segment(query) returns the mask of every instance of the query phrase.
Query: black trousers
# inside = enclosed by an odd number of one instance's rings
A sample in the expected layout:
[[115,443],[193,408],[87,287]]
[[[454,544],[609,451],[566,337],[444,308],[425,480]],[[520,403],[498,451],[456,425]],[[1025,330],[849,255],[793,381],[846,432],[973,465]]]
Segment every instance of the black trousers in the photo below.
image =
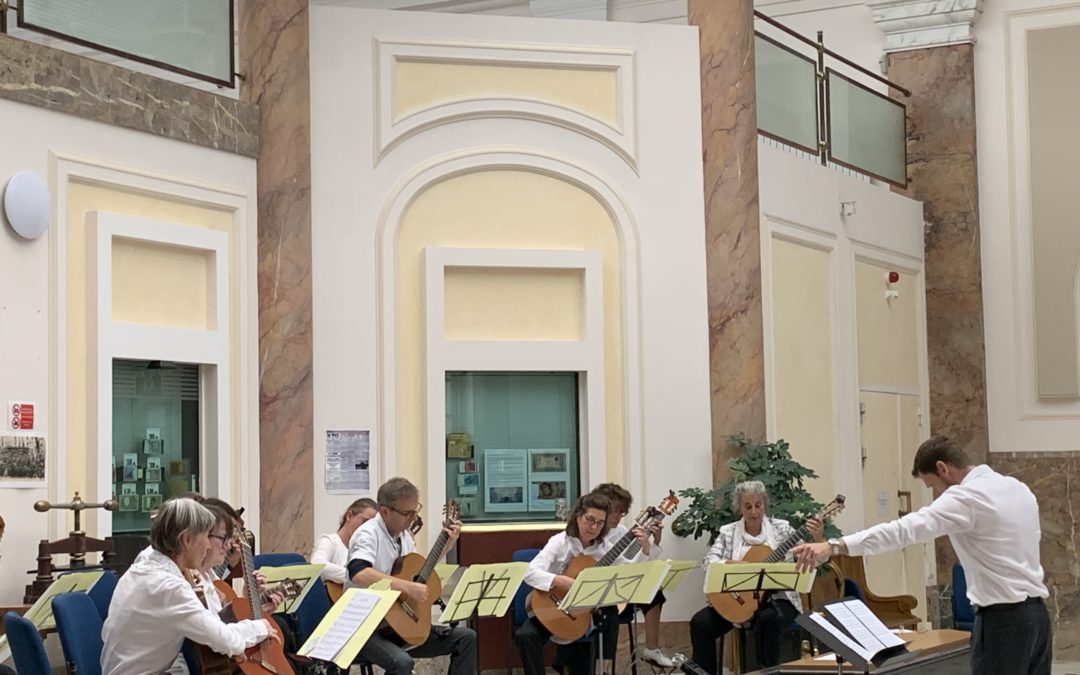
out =
[[1041,598],[1031,598],[1025,602],[981,608],[977,611],[973,628],[971,661],[973,675],[1051,675],[1052,637],[1048,612]]
[[[531,617],[514,632],[514,640],[521,658],[525,675],[544,675],[545,671],[543,650],[551,634],[537,618]],[[589,675],[594,671],[591,657],[594,644],[589,639],[568,644],[557,646],[557,654],[556,665],[561,666],[565,675]],[[614,608],[606,608],[602,613],[595,629],[603,634],[603,659],[613,659],[616,651],[619,625]]]
[[[789,626],[798,614],[797,610],[788,600],[773,598],[760,607],[752,619],[752,627],[758,659],[762,668],[778,665],[780,658],[780,637],[784,629]],[[719,614],[709,605],[695,613],[691,620],[692,660],[710,675],[719,673],[717,641],[730,631],[734,625]]]

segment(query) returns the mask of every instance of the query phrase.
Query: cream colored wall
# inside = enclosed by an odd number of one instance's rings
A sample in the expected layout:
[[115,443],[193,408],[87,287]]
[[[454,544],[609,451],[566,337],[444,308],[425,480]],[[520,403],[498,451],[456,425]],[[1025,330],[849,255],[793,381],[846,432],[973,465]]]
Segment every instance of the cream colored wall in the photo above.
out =
[[584,338],[584,274],[579,270],[484,268],[446,268],[444,295],[445,314],[444,335],[448,340],[532,340],[577,341]]
[[213,256],[206,252],[157,244],[140,240],[114,238],[112,242],[112,320],[118,321],[205,330],[212,327],[213,318],[208,311],[208,291],[213,285]]
[[[430,246],[488,248],[595,250],[603,253],[607,471],[604,480],[625,481],[625,464],[623,448],[623,411],[621,277],[618,239],[609,214],[594,197],[577,187],[552,177],[526,171],[494,170],[465,174],[442,182],[421,193],[405,212],[398,230],[396,283],[402,344],[398,344],[398,473],[408,476],[426,476],[419,486],[423,495],[427,484],[425,430],[419,421],[426,419],[424,354],[423,249]],[[568,285],[564,282],[534,288],[530,301],[539,307],[560,308],[560,312],[575,310],[566,306]],[[482,303],[495,277],[462,292],[472,293],[472,302]],[[521,339],[520,327],[501,330],[504,339]]]
[[776,434],[790,443],[793,457],[819,474],[819,478],[808,481],[808,488],[821,502],[827,502],[836,489],[833,467],[836,443],[834,356],[835,337],[833,330],[835,315],[833,307],[834,286],[831,252],[775,237],[772,242],[773,341],[775,352],[775,406]]
[[[230,298],[237,299],[239,286],[236,261],[239,254],[234,212],[199,204],[179,201],[171,197],[137,192],[118,186],[71,181],[67,187],[66,217],[70,226],[67,232],[67,404],[67,436],[69,440],[66,495],[87,489],[88,448],[98,447],[87,428],[87,415],[92,413],[94,401],[88,400],[88,320],[85,288],[91,270],[87,265],[86,218],[92,211],[105,211],[135,215],[156,220],[223,231],[230,233]],[[207,286],[207,271],[176,252],[163,253],[153,247],[128,246],[123,255],[121,274],[150,275],[163,256],[182,276],[175,279],[178,283]],[[161,321],[161,305],[186,294],[182,288],[173,289],[161,297],[154,294],[163,290],[157,282],[129,284],[118,292],[124,303],[127,321],[150,323]],[[239,302],[231,302],[232,339],[230,376],[233,382],[239,382],[241,334],[235,329],[239,320]],[[231,416],[232,438],[240,438],[240,386],[232,387]],[[187,308],[188,320],[194,317],[189,313],[199,311],[196,305]],[[206,313],[204,296],[202,313],[204,325]]]
[[[919,374],[917,304],[917,287],[915,275],[900,271],[899,282],[888,285],[886,277],[890,268],[857,260],[855,266],[856,310],[858,333],[858,369],[860,386],[898,388],[918,392],[920,385]],[[899,296],[892,300],[885,299],[887,290],[895,290]]]
[[1080,395],[1079,345],[1077,339],[1078,272],[1080,268],[1080,191],[1075,190],[1076,178],[1080,173],[1080,130],[1075,122],[1080,118],[1080,83],[1074,70],[1080,61],[1080,24],[1029,31],[1027,36],[1028,94],[1031,176],[1030,180],[1037,374],[1039,395],[1045,397],[1063,397],[1075,399]]
[[561,67],[554,65],[527,66],[503,64],[482,64],[398,59],[394,62],[393,119],[398,120],[414,112],[447,103],[482,98],[522,98],[554,104],[591,116],[618,130],[622,126],[618,103],[618,84],[615,70],[610,68]]

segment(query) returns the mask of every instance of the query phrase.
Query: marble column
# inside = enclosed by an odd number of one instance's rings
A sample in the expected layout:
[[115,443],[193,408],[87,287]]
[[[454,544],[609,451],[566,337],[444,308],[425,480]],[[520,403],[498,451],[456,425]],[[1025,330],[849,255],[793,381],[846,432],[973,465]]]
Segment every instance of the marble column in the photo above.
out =
[[753,0],[688,0],[689,23],[700,28],[702,117],[710,346],[710,369],[712,416],[713,476],[716,481],[728,475],[726,462],[732,454],[725,437],[742,432],[758,441],[765,438],[765,411],[757,140],[753,34]]
[[261,0],[241,3],[240,40],[240,67],[244,77],[241,89],[243,99],[258,104],[260,113],[260,142],[258,158],[258,248],[261,501],[261,548],[265,551],[310,551],[312,544],[314,500],[312,342],[309,65],[308,0]]

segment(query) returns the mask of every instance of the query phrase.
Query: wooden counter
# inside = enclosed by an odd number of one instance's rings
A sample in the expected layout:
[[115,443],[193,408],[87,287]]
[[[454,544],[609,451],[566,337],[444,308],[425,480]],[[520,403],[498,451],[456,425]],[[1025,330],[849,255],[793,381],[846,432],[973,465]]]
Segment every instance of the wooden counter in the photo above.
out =
[[[457,548],[457,562],[461,565],[507,562],[511,560],[514,552],[519,549],[542,548],[551,536],[565,528],[565,523],[552,522],[548,523],[467,525],[462,529]],[[511,640],[509,611],[506,617],[494,619],[480,619],[477,625],[480,670],[498,669],[505,670],[509,656],[514,667],[520,667],[520,661]]]

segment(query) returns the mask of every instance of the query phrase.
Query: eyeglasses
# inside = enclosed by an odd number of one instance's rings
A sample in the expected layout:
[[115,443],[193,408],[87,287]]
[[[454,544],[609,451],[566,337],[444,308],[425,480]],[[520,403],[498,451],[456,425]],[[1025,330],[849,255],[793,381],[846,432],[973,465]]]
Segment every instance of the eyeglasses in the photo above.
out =
[[414,518],[419,515],[422,509],[423,505],[418,503],[416,509],[409,511],[403,511],[391,506],[387,507],[392,511],[404,517],[409,519]]
[[603,525],[606,521],[605,519],[598,519],[588,515],[583,515],[582,517],[586,525],[590,527],[599,527]]
[[228,540],[228,536],[213,534],[209,534],[208,537],[214,539],[218,539],[221,543],[222,546],[224,546]]

